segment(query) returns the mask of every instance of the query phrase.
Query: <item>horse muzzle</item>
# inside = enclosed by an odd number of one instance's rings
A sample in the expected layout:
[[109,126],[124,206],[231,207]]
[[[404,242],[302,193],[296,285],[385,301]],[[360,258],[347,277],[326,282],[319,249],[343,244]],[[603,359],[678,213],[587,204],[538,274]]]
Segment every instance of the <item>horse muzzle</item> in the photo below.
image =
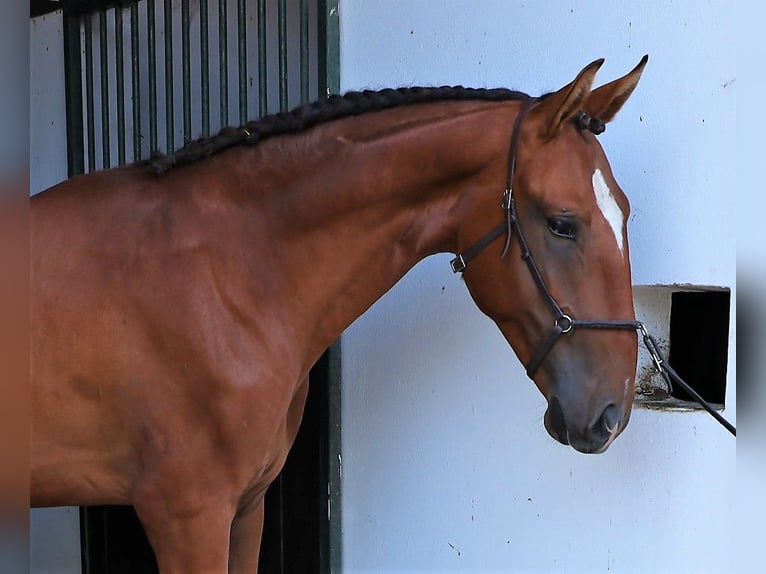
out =
[[570,446],[580,452],[588,454],[596,454],[604,452],[625,427],[628,421],[630,413],[623,408],[612,403],[596,413],[595,417],[588,419],[586,423],[577,424],[577,418],[571,414],[568,416],[558,397],[554,396],[549,400],[544,419],[544,425],[550,436],[562,444]]

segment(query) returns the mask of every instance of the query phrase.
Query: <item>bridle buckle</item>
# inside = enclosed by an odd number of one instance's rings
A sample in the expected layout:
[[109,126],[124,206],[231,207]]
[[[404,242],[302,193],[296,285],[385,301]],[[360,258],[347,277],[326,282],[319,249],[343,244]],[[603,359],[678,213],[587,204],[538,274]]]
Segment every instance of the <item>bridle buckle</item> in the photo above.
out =
[[461,273],[466,269],[466,264],[463,255],[459,254],[449,262],[452,269],[453,273]]
[[504,211],[510,211],[511,209],[512,194],[512,190],[513,189],[509,188],[504,191],[502,198],[501,206]]

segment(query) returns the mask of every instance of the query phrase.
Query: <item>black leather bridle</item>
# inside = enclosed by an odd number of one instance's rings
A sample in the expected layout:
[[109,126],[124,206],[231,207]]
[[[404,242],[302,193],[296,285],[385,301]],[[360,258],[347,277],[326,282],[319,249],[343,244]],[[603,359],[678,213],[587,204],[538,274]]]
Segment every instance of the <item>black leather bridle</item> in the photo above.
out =
[[[506,233],[506,241],[501,258],[508,252],[514,231],[519,243],[521,254],[539,291],[554,316],[554,322],[552,330],[538,345],[526,367],[527,376],[532,379],[545,358],[562,335],[571,334],[577,329],[625,330],[640,332],[655,365],[668,385],[668,390],[672,389],[671,379],[680,386],[697,402],[731,433],[736,437],[736,428],[721,415],[688,384],[677,373],[662,357],[657,342],[648,332],[642,322],[635,320],[587,320],[577,319],[564,312],[548,288],[535,261],[521,227],[513,193],[513,181],[515,173],[516,156],[520,138],[521,125],[528,111],[538,99],[530,98],[524,100],[514,123],[510,144],[506,185],[502,198],[501,206],[505,214],[505,220],[486,234],[464,252],[451,260],[450,264],[454,273],[464,272],[468,263],[497,238]],[[580,111],[574,119],[581,129],[587,129],[597,134],[604,132],[604,124],[598,118],[593,118]]]
[[554,324],[550,334],[540,342],[526,367],[527,375],[532,378],[547,355],[562,335],[571,334],[577,329],[604,329],[637,331],[641,324],[635,320],[588,320],[576,319],[564,312],[548,288],[535,261],[521,227],[513,193],[513,181],[515,173],[516,157],[522,122],[536,99],[531,98],[524,101],[514,123],[510,144],[506,185],[501,205],[506,215],[505,220],[461,254],[457,255],[451,262],[452,271],[456,273],[464,271],[468,263],[493,241],[504,233],[506,234],[506,245],[500,257],[504,257],[508,250],[512,239],[514,230],[520,246],[522,259],[524,260],[539,291],[554,316]]

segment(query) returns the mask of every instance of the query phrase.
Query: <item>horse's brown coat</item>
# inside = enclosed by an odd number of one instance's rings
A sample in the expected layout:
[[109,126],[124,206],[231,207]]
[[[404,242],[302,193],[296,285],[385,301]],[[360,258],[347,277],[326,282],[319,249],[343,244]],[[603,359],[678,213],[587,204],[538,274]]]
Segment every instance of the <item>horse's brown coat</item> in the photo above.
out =
[[[459,252],[499,222],[509,137],[519,102],[460,101],[412,105],[328,122],[298,135],[277,137],[251,147],[239,147],[156,177],[139,164],[71,179],[32,198],[32,360],[33,394],[31,481],[33,505],[134,504],[164,573],[256,571],[264,492],[281,468],[300,423],[310,367],[343,330],[423,257],[440,251]],[[596,138],[568,121],[580,109],[594,107],[613,116],[635,86],[643,65],[603,91],[590,92],[596,63],[569,85],[532,108],[523,129],[515,191],[529,241],[558,300],[578,316],[633,318],[629,264],[606,247],[612,231],[598,217],[589,177],[599,167],[626,214],[628,207]],[[636,336],[613,332],[576,334],[551,352],[535,381],[548,399],[557,395],[573,433],[581,432],[608,403],[619,405],[627,424],[635,370]],[[548,313],[523,269],[516,247],[501,261],[499,240],[466,270],[465,280],[478,306],[494,319],[523,362],[548,326]],[[549,234],[544,217],[564,210],[578,217],[580,237],[570,244]]]

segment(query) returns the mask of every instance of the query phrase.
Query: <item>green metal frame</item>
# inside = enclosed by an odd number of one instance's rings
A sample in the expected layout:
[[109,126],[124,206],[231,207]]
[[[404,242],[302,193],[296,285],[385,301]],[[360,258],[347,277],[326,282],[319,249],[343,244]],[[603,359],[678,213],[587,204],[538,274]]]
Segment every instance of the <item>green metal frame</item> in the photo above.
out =
[[320,81],[325,89],[319,92],[325,97],[340,91],[340,23],[339,0],[319,0],[319,29],[325,31],[324,36],[320,38],[320,59],[318,64]]
[[[329,568],[331,574],[341,574],[342,568],[342,431],[342,348],[340,338],[327,350],[328,368],[328,379],[331,383],[328,387],[328,441],[327,458],[328,468],[325,474],[328,478],[328,488],[329,530],[327,544],[329,551]],[[320,97],[325,97],[340,92],[340,23],[339,0],[319,0],[319,29],[324,31],[324,36],[320,40],[320,57],[318,63],[318,71],[320,80],[323,84],[320,89]]]
[[69,178],[84,172],[84,148],[82,90],[82,76],[80,34],[80,18],[69,14],[65,11],[63,17],[66,108],[67,158]]
[[342,572],[342,490],[341,427],[342,417],[341,413],[342,367],[341,359],[342,355],[341,342],[339,338],[326,352],[328,384],[326,413],[328,417],[327,424],[327,447],[325,453],[325,459],[328,465],[326,471],[322,473],[327,478],[328,506],[328,531],[324,541],[329,553],[328,560],[330,574],[338,574]]

